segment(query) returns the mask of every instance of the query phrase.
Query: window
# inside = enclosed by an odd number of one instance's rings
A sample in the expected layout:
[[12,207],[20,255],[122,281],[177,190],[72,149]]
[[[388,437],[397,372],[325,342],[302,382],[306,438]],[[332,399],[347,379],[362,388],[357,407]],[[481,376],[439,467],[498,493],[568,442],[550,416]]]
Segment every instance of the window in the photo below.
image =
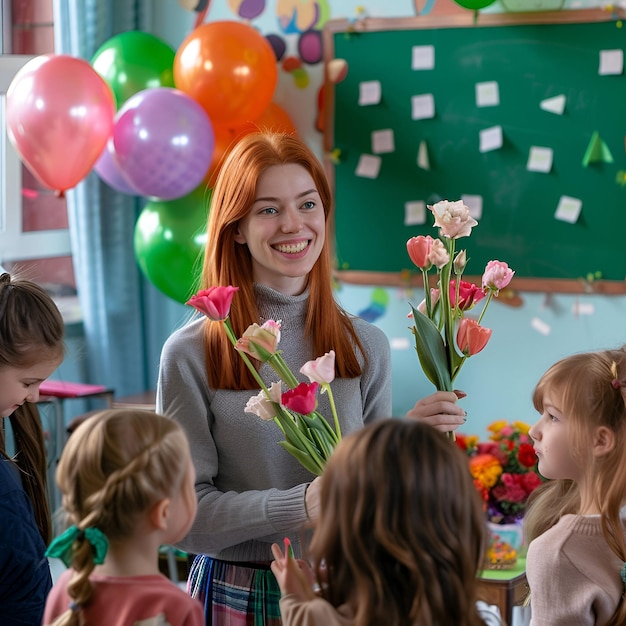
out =
[[2,7],[2,21],[0,67],[0,262],[9,272],[17,266],[31,278],[49,288],[53,295],[68,295],[76,290],[72,262],[66,203],[64,199],[56,197],[55,193],[41,185],[28,169],[21,162],[6,133],[6,92],[15,75],[29,59],[36,55],[54,52],[54,38],[52,18],[52,0],[35,0],[31,2],[11,2],[7,0],[0,0]]

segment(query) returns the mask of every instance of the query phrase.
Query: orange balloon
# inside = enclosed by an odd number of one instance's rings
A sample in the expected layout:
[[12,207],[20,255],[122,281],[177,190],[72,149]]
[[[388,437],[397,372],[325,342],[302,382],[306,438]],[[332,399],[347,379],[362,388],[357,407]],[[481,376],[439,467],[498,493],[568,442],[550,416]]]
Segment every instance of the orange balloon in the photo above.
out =
[[46,54],[31,59],[16,74],[7,91],[6,125],[9,138],[23,161],[43,185],[60,193],[73,187],[88,174],[103,152],[114,126],[115,102],[113,94],[107,83],[85,60],[67,55]]
[[212,160],[208,170],[204,177],[204,183],[210,187],[214,185],[218,173],[220,169],[226,153],[237,141],[243,135],[237,136],[233,130],[226,127],[213,125],[215,145]]
[[272,99],[278,80],[277,61],[271,45],[254,27],[235,21],[216,21],[203,24],[192,31],[182,43],[175,55],[173,68],[175,86],[189,95],[203,107],[213,124],[234,127],[259,117]]
[[241,126],[237,126],[235,130],[237,134],[242,133],[246,134],[260,130],[272,130],[278,132],[284,132],[290,134],[297,134],[297,130],[288,113],[279,105],[274,102],[270,102],[266,108],[256,120],[247,122]]

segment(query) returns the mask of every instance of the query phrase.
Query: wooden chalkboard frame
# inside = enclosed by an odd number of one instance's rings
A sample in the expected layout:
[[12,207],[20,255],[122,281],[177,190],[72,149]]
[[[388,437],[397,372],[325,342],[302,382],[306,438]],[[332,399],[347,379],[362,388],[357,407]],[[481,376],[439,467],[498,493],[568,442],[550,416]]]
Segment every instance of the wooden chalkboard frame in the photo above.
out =
[[[335,19],[326,23],[323,30],[324,66],[335,58],[334,39],[336,34],[345,33],[346,35],[380,31],[450,28],[469,28],[477,26],[492,26],[605,22],[614,22],[626,16],[626,11],[614,8],[613,12],[600,9],[491,14],[481,14],[469,11],[450,16],[395,18],[378,18],[364,17],[357,20]],[[597,280],[515,277],[511,285],[514,290],[534,292],[591,293],[606,295],[626,294],[626,280]],[[404,272],[382,272],[336,269],[336,279],[345,283],[391,286],[416,286],[422,283],[421,275]],[[323,160],[331,185],[335,190],[335,162],[332,155],[335,145],[334,137],[335,87],[326,73],[323,88],[323,107],[322,114],[324,122]],[[468,280],[480,281],[480,277],[467,276]]]

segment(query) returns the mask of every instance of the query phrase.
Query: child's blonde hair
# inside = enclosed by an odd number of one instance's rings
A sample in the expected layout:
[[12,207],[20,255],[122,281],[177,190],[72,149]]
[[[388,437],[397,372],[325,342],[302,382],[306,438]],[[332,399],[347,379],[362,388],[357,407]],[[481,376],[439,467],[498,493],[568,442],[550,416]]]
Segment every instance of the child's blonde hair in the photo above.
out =
[[[67,442],[58,467],[56,477],[63,496],[63,505],[71,522],[81,531],[96,528],[110,540],[122,540],[130,536],[135,529],[138,518],[160,500],[170,497],[179,490],[189,468],[189,446],[183,431],[177,423],[163,416],[144,410],[111,409],[99,413],[89,418],[76,429]],[[92,546],[82,533],[72,546],[72,567],[75,571],[67,588],[74,609],[58,617],[53,626],[80,624],[80,607],[87,603],[93,591],[89,578],[94,568],[94,554]]]
[[[600,512],[604,537],[612,550],[622,562],[626,562],[626,545],[620,511],[626,500],[626,345],[619,349],[576,354],[562,359],[548,369],[535,388],[532,400],[537,411],[543,414],[546,395],[558,403],[559,408],[568,420],[569,446],[574,459],[585,474],[585,482],[593,487],[591,491],[595,497],[595,504]],[[531,494],[524,519],[524,527],[527,541],[531,541],[556,524],[564,514],[580,514],[581,500],[578,484],[570,480],[550,480]],[[594,456],[591,443],[593,434],[600,427],[607,427],[614,435],[613,449],[601,456]],[[622,597],[615,614],[607,626],[615,626],[626,623],[626,605]]]
[[349,604],[356,626],[425,624],[483,625],[476,608],[476,579],[483,560],[486,528],[485,518],[480,498],[473,484],[466,457],[444,434],[420,422],[403,419],[385,419],[346,436],[335,450],[322,477],[320,517],[315,529],[310,549],[319,580],[328,580],[321,593],[334,606]]

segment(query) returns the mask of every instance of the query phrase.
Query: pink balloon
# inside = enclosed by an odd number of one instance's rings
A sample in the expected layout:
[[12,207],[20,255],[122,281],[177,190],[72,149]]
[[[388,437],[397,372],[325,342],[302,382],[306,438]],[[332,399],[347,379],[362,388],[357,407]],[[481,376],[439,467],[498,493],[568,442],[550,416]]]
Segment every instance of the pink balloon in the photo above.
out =
[[23,161],[42,184],[61,193],[74,186],[88,174],[100,156],[113,129],[115,110],[115,102],[111,89],[100,75],[84,60],[67,55],[48,54],[39,56],[26,63],[13,79],[7,91],[6,118],[8,136]]

